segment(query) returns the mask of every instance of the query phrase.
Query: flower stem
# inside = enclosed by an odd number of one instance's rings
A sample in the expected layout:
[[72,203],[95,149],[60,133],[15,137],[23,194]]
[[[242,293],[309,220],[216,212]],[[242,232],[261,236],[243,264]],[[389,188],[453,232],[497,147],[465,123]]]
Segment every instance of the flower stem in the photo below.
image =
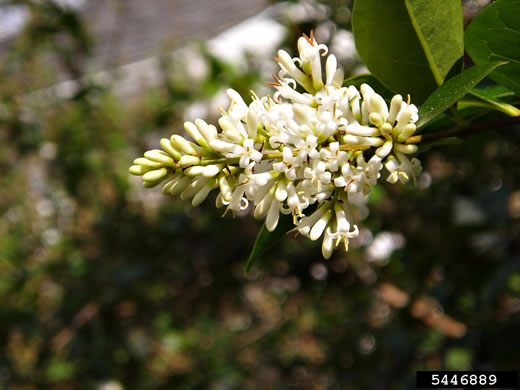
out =
[[[224,164],[228,165],[237,164],[240,160],[240,158],[237,157],[233,158],[221,158],[206,160],[201,160],[199,165],[204,166],[218,164]],[[370,149],[370,145],[353,145],[345,144],[340,146],[340,150],[345,151],[361,151],[365,150]],[[266,160],[279,159],[283,158],[283,152],[275,152],[273,153],[268,153],[263,155],[262,160]],[[293,152],[294,157],[299,153],[299,149],[295,149]]]

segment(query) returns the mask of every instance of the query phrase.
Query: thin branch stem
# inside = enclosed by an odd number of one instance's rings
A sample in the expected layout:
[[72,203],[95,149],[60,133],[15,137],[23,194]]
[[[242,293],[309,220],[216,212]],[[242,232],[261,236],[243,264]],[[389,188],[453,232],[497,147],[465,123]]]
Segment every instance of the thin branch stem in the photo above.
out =
[[406,143],[410,144],[414,144],[452,137],[467,137],[477,133],[495,130],[516,124],[520,124],[520,116],[517,116],[484,123],[476,126],[468,127],[459,126],[449,130],[437,132],[429,134],[419,135],[413,136],[407,139]]
[[[221,158],[205,160],[201,160],[198,165],[204,166],[218,164],[223,164],[227,165],[232,164],[236,164],[240,161],[240,157],[234,157],[232,158]],[[372,147],[368,145],[359,145],[343,144],[345,145],[340,145],[339,149],[343,151],[361,151],[366,150]],[[283,152],[276,152],[272,153],[268,153],[263,155],[262,160],[266,160],[279,159],[283,158]],[[295,149],[293,152],[293,156],[297,156],[299,149]]]
[[[481,132],[497,130],[516,124],[520,124],[520,116],[516,116],[498,120],[486,122],[476,126],[468,127],[460,126],[444,131],[421,135],[417,135],[410,137],[406,140],[406,144],[415,144],[453,137],[467,137]],[[201,160],[199,164],[203,166],[218,164],[230,165],[239,163],[240,158],[235,157],[233,158],[221,158],[205,160]],[[369,149],[372,147],[368,145],[358,145],[344,144],[340,146],[340,150],[347,151],[360,151]],[[284,156],[282,152],[274,152],[272,153],[264,154],[262,158],[264,160],[280,159]],[[293,152],[294,156],[298,154],[298,149]]]

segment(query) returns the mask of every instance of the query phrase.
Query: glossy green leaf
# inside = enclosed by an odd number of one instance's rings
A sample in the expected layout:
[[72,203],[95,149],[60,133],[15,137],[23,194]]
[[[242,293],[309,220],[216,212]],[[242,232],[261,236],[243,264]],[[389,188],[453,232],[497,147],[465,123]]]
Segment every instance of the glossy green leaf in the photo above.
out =
[[438,88],[424,103],[419,110],[419,119],[417,123],[417,127],[421,127],[434,119],[448,109],[473,89],[475,85],[481,81],[485,77],[493,70],[499,66],[505,64],[505,62],[497,62],[488,64],[478,65],[470,68],[449,80]]
[[411,21],[425,53],[431,70],[438,84],[440,85],[452,67],[458,59],[462,57],[464,48],[463,35],[463,18],[461,2],[456,0],[451,1],[441,0],[434,1],[430,0],[406,0],[405,2]]
[[273,232],[268,231],[265,223],[263,224],[247,261],[245,271],[247,273],[257,260],[262,255],[282,238],[290,230],[294,227],[292,215],[280,215],[277,227]]
[[465,43],[467,51],[476,64],[482,64],[494,61],[508,61],[508,64],[497,69],[491,73],[490,77],[499,83],[505,85],[520,96],[520,0],[498,0],[486,8],[475,18],[466,31],[465,36]]
[[510,116],[520,116],[520,110],[511,104],[505,103],[495,98],[485,90],[478,89],[474,89],[467,94],[467,99],[461,100],[459,103],[459,108],[468,107],[479,107],[491,109],[495,110],[500,111]]
[[459,0],[397,0],[391,1],[369,0],[355,0],[352,21],[357,51],[373,75],[377,78],[389,89],[405,96],[410,94],[414,102],[421,103],[440,85],[453,65],[463,55],[463,30],[461,4]]
[[480,96],[484,96],[490,99],[495,100],[499,99],[510,98],[514,96],[514,92],[507,88],[501,85],[492,85],[483,88],[479,87],[474,89],[472,92],[476,91]]
[[[475,88],[458,102],[457,109],[460,114],[470,123],[476,120],[486,122],[499,119],[501,117],[495,107],[486,106],[487,110],[483,110],[482,107],[477,107],[473,105],[464,104],[469,99],[476,100],[476,98],[471,98],[470,94],[477,89]],[[515,96],[514,92],[503,86],[496,85],[478,88],[479,93],[491,99],[500,101],[504,100],[505,103],[510,103]],[[442,114],[426,124],[425,126],[421,127],[421,134],[424,134],[444,130],[449,127],[453,126],[453,119],[446,115]]]

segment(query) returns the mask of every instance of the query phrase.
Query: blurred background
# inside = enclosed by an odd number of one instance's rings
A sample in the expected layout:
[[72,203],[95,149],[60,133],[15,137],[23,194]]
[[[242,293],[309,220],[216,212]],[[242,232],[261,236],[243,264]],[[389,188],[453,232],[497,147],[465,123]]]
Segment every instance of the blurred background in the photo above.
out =
[[[282,3],[264,0],[104,0],[7,0],[0,3],[0,389],[29,390],[42,388],[111,390],[132,389],[413,389],[416,370],[520,369],[518,337],[520,319],[520,131],[481,134],[460,145],[433,148],[420,153],[425,170],[416,185],[378,185],[357,215],[363,229],[347,254],[338,249],[330,260],[322,261],[320,243],[289,235],[258,262],[248,276],[244,276],[244,264],[261,223],[246,212],[234,219],[214,207],[214,196],[200,207],[160,194],[160,189],[144,190],[139,180],[126,172],[132,160],[174,133],[183,134],[182,121],[199,117],[216,122],[218,105],[226,106],[225,88],[232,87],[247,97],[252,88],[260,95],[271,92],[266,83],[276,69],[272,56],[282,47],[294,54],[297,37],[313,29],[319,42],[328,44],[348,75],[367,72],[355,51],[350,25],[352,0],[295,1]],[[462,1],[468,22],[488,1]]]

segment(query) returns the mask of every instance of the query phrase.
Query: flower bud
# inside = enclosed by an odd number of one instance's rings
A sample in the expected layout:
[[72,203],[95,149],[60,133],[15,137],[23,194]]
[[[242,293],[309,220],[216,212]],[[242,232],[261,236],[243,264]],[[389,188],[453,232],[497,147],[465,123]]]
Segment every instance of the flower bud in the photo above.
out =
[[154,182],[159,180],[163,178],[163,177],[167,175],[168,171],[165,167],[159,169],[151,171],[148,172],[143,175],[142,180],[148,182]]
[[332,210],[328,209],[313,226],[310,231],[309,238],[314,241],[318,239],[322,234],[325,228],[330,220],[332,216]]
[[240,132],[236,127],[230,120],[225,117],[221,117],[218,121],[219,124],[222,129],[225,136],[229,141],[239,144],[243,141],[243,138]]
[[286,199],[288,194],[287,191],[287,187],[285,182],[283,181],[279,181],[275,191],[275,198],[278,202],[282,202]]
[[248,108],[243,99],[238,92],[233,89],[229,88],[225,91],[230,100],[236,104],[238,106],[240,110],[245,112],[249,109]]
[[328,56],[326,63],[326,83],[327,85],[331,85],[337,68],[337,61],[336,57],[332,54]]
[[170,181],[164,185],[161,191],[164,195],[166,195],[170,193],[170,190],[176,182],[177,180],[176,181],[175,179]]
[[353,123],[353,124],[348,125],[346,129],[347,133],[350,134],[360,136],[376,136],[380,133],[379,129],[373,127],[365,126],[361,125],[357,123]]
[[143,187],[146,188],[151,188],[155,187],[161,183],[161,180],[156,180],[158,181],[148,182],[143,182]]
[[387,123],[384,123],[380,128],[381,134],[386,137],[391,135],[392,133],[393,128],[391,124]]
[[391,101],[389,114],[387,120],[387,122],[391,124],[392,125],[394,125],[396,119],[401,109],[403,100],[401,95],[395,95],[392,99]]
[[174,148],[170,140],[166,138],[161,138],[160,143],[161,147],[169,154],[170,154],[175,161],[179,161],[182,156],[182,155],[179,151]]
[[131,175],[141,176],[153,169],[153,168],[140,165],[132,165],[129,169],[129,173],[133,174]]
[[247,131],[248,135],[251,139],[255,139],[257,135],[258,127],[258,123],[257,116],[254,110],[250,109],[248,112],[247,117]]
[[194,177],[202,175],[204,171],[205,166],[196,165],[195,166],[191,166],[185,169],[184,172],[186,176]]
[[368,102],[370,99],[370,98],[375,92],[368,84],[364,83],[360,86],[360,90],[361,94],[362,95],[364,100]]
[[196,149],[194,148],[192,143],[186,140],[186,139],[179,135],[175,134],[171,136],[171,142],[174,147],[182,151],[186,154],[191,155],[197,155],[198,153]]
[[335,73],[333,77],[333,85],[335,82],[335,84],[340,86],[343,84],[344,80],[344,72],[342,68],[338,68]]
[[222,153],[232,153],[237,145],[218,139],[213,139],[210,143],[211,148],[216,151]]
[[332,255],[334,247],[334,241],[332,236],[328,232],[329,228],[327,228],[322,242],[322,254],[325,259],[329,259]]
[[254,213],[255,218],[259,219],[264,218],[267,214],[270,208],[273,201],[273,196],[272,192],[268,192],[265,196],[258,204],[255,208]]
[[192,177],[185,176],[171,185],[169,189],[169,193],[172,195],[176,195],[184,191],[187,187],[192,181]]
[[374,112],[369,115],[369,121],[378,127],[381,127],[383,124],[384,123],[383,118],[379,113]]
[[202,187],[193,198],[192,201],[192,205],[195,207],[199,206],[207,197],[211,191],[211,190],[215,188],[216,184],[216,180],[214,179],[210,179],[207,184]]
[[384,100],[379,94],[375,93],[373,93],[370,97],[369,101],[369,105],[370,109],[373,113],[377,113],[381,116],[383,121],[386,121],[387,118],[389,113],[388,112],[388,108],[385,101]]
[[198,165],[200,162],[200,158],[195,156],[189,155],[183,155],[179,161],[178,165],[183,168],[185,168],[191,166]]
[[412,123],[411,123],[407,125],[398,137],[398,141],[401,142],[407,141],[405,140],[415,133],[416,129],[416,125]]
[[185,200],[193,197],[194,196],[207,184],[208,180],[207,178],[200,176],[191,182],[181,194],[180,196],[182,200]]
[[203,168],[202,175],[208,178],[214,177],[215,176],[221,171],[222,167],[222,165],[209,165],[204,167]]
[[279,213],[280,207],[279,203],[275,200],[274,199],[271,203],[265,222],[267,230],[271,232],[275,230],[277,226],[279,219]]
[[173,159],[164,152],[156,149],[145,152],[144,157],[152,161],[154,161],[162,164],[163,165],[173,166],[175,164],[174,163]]
[[154,161],[149,160],[146,158],[138,158],[133,161],[134,164],[139,165],[146,167],[152,168],[159,168],[163,165],[162,164]]
[[408,106],[403,110],[402,111],[397,124],[395,127],[396,129],[399,133],[400,134],[409,123],[414,113],[410,106]]
[[173,186],[180,180],[184,177],[182,171],[180,171],[176,173],[172,179],[163,186],[162,190],[161,190],[164,195],[170,194],[170,192]]
[[395,149],[400,152],[406,154],[412,154],[417,152],[418,150],[418,146],[414,144],[403,144],[397,143],[395,144],[394,145]]
[[184,122],[184,127],[187,133],[202,147],[207,148],[205,149],[210,149],[209,145],[205,139],[203,137],[199,131],[195,124],[189,121]]
[[216,138],[218,132],[215,126],[207,124],[204,120],[200,119],[196,119],[198,120],[195,120],[195,124],[200,133],[204,138],[208,144],[214,139]]
[[393,144],[392,140],[387,140],[381,147],[376,150],[376,155],[381,158],[383,158],[387,156],[391,151],[393,146]]

